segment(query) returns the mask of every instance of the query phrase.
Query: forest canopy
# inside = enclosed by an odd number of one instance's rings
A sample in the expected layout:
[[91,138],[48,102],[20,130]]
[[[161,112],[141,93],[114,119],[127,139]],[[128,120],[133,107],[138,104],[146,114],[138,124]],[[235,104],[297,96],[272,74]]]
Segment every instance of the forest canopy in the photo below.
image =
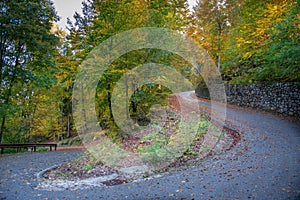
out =
[[[0,102],[0,143],[17,142],[37,142],[46,140],[51,141],[76,136],[72,114],[72,99],[73,85],[81,63],[93,49],[104,41],[117,34],[134,28],[149,27],[161,27],[174,30],[190,37],[204,48],[215,62],[223,78],[224,82],[236,84],[259,83],[300,82],[300,68],[299,64],[300,52],[299,40],[300,28],[299,0],[268,0],[264,1],[250,0],[199,0],[193,10],[189,10],[187,0],[85,0],[82,4],[82,15],[74,12],[73,21],[69,20],[67,31],[57,26],[59,18],[51,0],[1,0],[0,5]],[[157,49],[142,49],[137,51],[128,53],[112,63],[99,80],[96,96],[96,107],[99,123],[113,139],[121,138],[124,133],[120,132],[113,119],[111,107],[111,96],[116,84],[123,74],[129,71],[138,65],[151,62],[171,65],[188,79],[191,79],[191,65],[177,55]],[[140,124],[147,123],[146,116],[152,104],[165,104],[170,91],[162,86],[148,84],[136,88],[136,92],[130,99],[129,106],[130,116]]]

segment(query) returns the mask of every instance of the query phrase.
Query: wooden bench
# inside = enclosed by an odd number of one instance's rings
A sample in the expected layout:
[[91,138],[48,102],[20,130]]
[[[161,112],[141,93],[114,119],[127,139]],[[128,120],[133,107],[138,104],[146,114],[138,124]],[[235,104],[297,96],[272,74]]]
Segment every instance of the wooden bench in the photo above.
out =
[[19,148],[17,149],[26,148],[32,148],[35,153],[36,151],[36,147],[48,147],[46,146],[50,147],[50,151],[52,151],[52,148],[53,146],[56,151],[57,145],[56,143],[22,143],[24,144],[20,143],[14,143],[10,144],[0,144],[1,152],[2,155],[4,153],[4,149],[7,148]]

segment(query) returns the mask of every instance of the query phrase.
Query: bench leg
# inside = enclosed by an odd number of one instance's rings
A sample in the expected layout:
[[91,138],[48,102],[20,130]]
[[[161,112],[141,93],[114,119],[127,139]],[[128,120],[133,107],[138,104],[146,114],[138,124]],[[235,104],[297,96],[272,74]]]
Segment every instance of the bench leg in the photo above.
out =
[[4,148],[1,148],[1,154],[5,153],[4,152]]
[[50,151],[52,151],[52,146],[50,144]]

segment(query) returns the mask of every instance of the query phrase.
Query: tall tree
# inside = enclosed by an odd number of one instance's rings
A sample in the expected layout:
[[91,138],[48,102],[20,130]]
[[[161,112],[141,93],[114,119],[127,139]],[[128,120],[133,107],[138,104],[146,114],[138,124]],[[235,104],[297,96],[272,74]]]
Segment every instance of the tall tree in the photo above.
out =
[[279,1],[268,4],[264,13],[264,17],[258,21],[258,27],[257,32],[259,35],[259,30],[265,30],[266,38],[261,46],[262,51],[258,51],[261,57],[262,61],[261,67],[256,69],[255,76],[256,81],[261,82],[300,82],[300,66],[299,68],[300,47],[299,43],[300,39],[300,25],[299,16],[300,8],[299,1],[291,0],[287,0],[285,1]]
[[229,30],[234,24],[236,15],[241,4],[241,0],[200,0],[194,8],[193,17],[193,22],[191,28],[190,26],[189,34],[196,40],[209,52],[216,62],[220,72],[221,66],[221,54],[224,49],[223,47]]
[[0,56],[0,78],[1,92],[0,101],[1,101],[0,114],[1,121],[0,128],[0,143],[5,132],[6,122],[19,115],[24,118],[28,117],[25,110],[31,97],[35,94],[37,89],[48,86],[54,83],[53,76],[54,63],[51,56],[54,55],[57,39],[55,35],[50,32],[52,26],[54,21],[58,20],[52,2],[48,0],[4,0],[0,2],[0,45],[1,49]]
[[[85,26],[82,30],[78,23],[73,25],[71,32],[71,36],[79,35],[80,40],[77,40],[74,36],[70,41],[71,49],[74,48],[73,52],[76,60],[82,61],[81,59],[94,47],[95,47],[105,40],[110,38],[114,35],[130,29],[151,26],[169,28],[180,31],[188,24],[187,13],[188,15],[188,7],[185,0],[157,0],[153,1],[147,0],[126,0],[122,1],[112,0],[102,0],[100,1],[89,1],[88,3],[90,8],[89,12],[83,12],[84,16],[79,17],[77,21],[84,22],[86,17],[89,16],[90,22],[89,26]],[[97,110],[99,114],[99,119],[102,126],[107,127],[113,124],[111,102],[111,95],[115,84],[122,75],[124,73],[140,64],[147,62],[162,61],[166,59],[171,54],[157,50],[144,49],[139,51],[129,53],[121,57],[110,65],[108,70],[103,75],[100,80],[97,91]],[[88,45],[82,49],[76,49],[75,41],[80,41],[80,45]]]
[[297,62],[299,53],[299,17],[297,13],[299,13],[299,1],[291,0],[277,0],[263,1],[245,0],[240,13],[238,22],[234,28],[230,32],[231,39],[227,46],[225,66],[223,73],[227,80],[236,83],[271,82],[282,82],[295,81],[299,80],[299,63]]

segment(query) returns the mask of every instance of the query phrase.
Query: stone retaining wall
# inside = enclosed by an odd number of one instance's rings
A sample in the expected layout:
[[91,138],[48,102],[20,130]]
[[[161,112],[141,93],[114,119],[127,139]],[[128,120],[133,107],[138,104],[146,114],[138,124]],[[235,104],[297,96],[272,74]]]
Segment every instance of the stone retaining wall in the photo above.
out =
[[[259,84],[237,85],[225,85],[225,87],[227,98],[227,103],[230,104],[258,109],[275,112],[285,115],[297,117],[300,117],[300,83],[278,83],[269,85]],[[200,97],[207,98],[207,88],[202,86],[196,89],[196,95]]]

